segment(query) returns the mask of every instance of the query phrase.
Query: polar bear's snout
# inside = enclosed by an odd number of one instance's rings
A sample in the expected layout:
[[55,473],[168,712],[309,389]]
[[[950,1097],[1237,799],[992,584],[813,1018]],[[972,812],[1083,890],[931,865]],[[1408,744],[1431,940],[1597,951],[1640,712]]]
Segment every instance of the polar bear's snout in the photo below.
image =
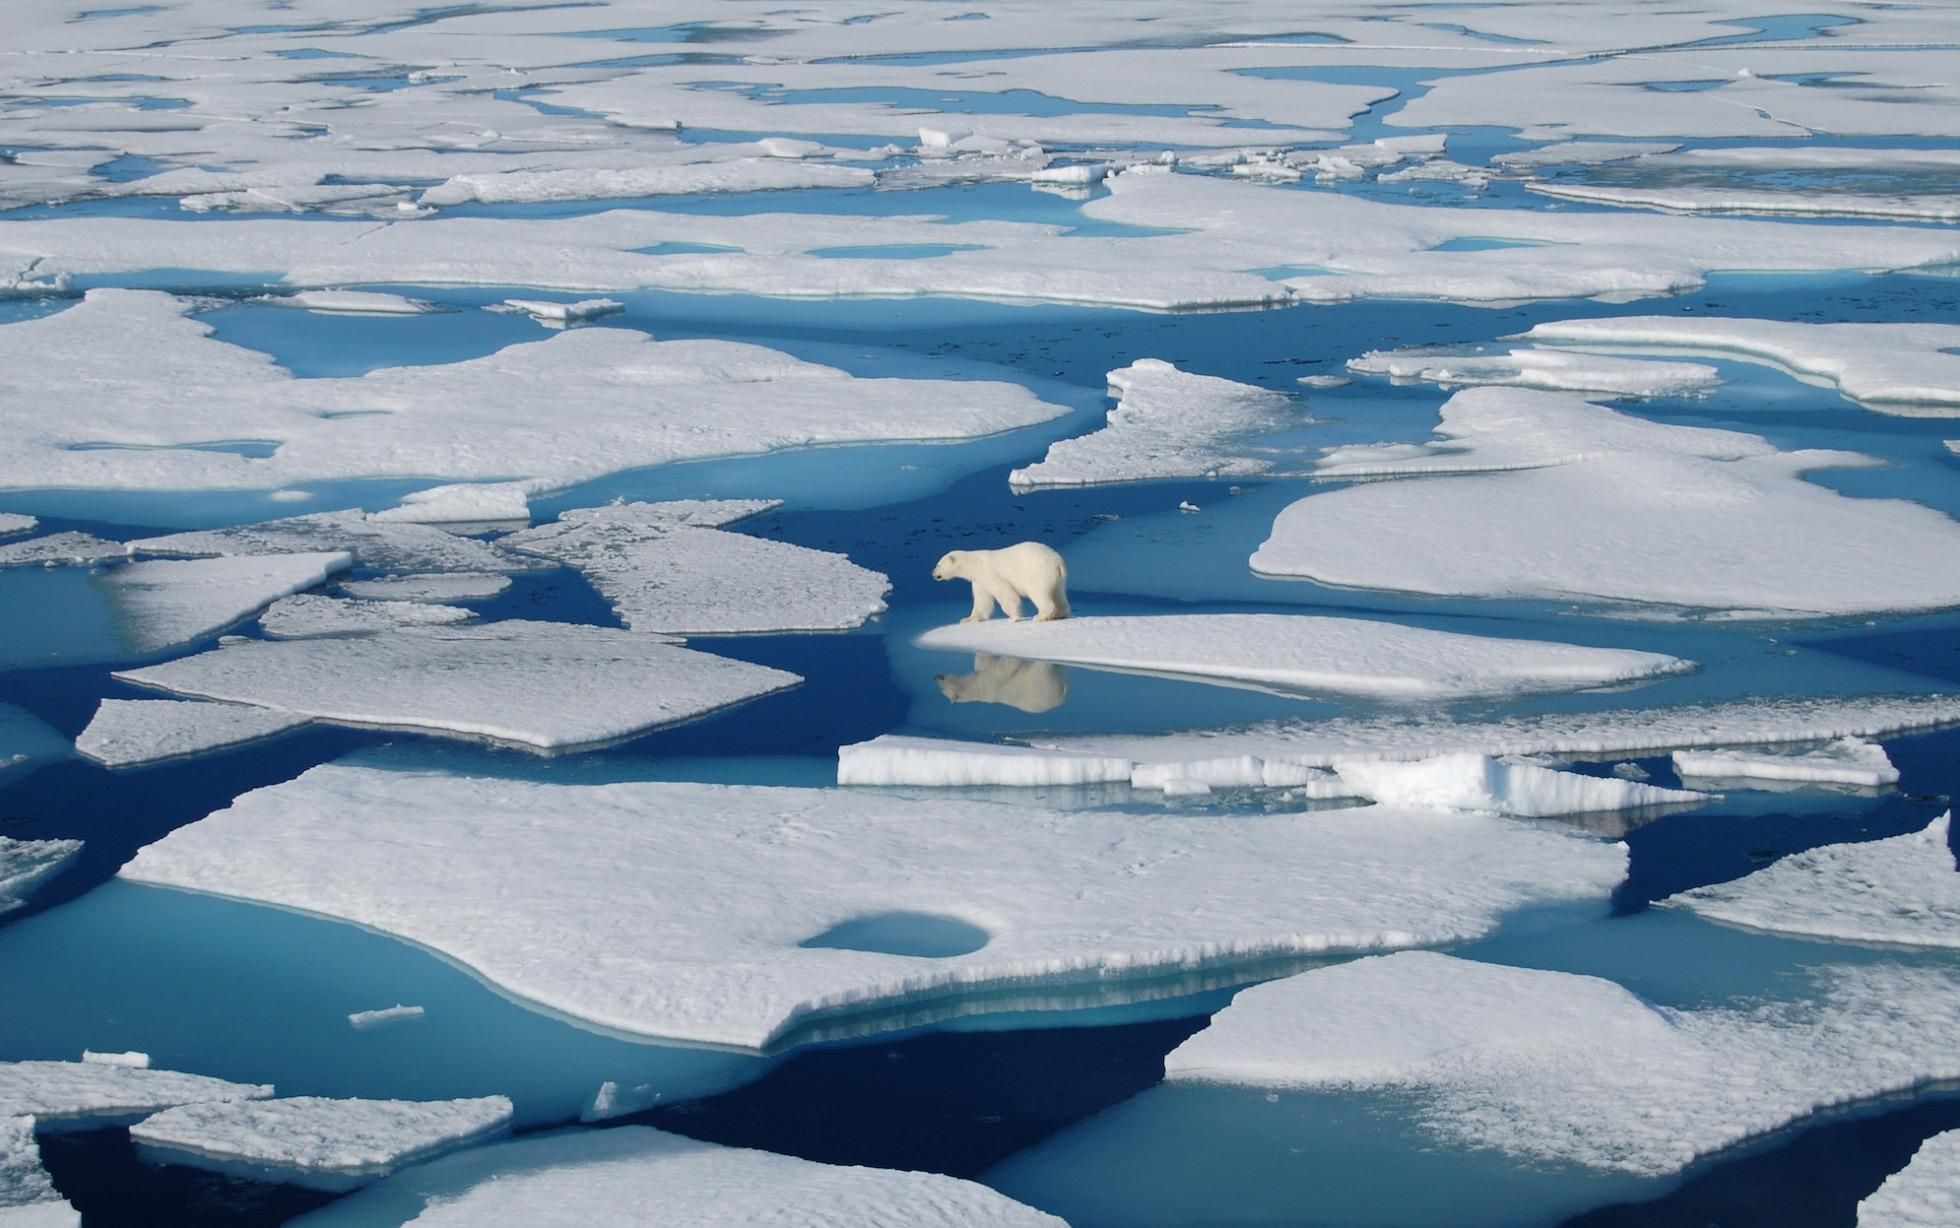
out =
[[945,581],[957,578],[956,562],[955,558],[956,552],[949,552],[941,557],[933,569],[932,576],[936,581]]

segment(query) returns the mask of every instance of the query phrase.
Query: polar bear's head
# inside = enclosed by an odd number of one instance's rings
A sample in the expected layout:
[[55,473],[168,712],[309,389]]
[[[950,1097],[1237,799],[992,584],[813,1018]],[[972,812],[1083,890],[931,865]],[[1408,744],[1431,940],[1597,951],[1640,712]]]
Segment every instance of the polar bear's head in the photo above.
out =
[[943,581],[964,577],[965,551],[951,551],[942,556],[936,564],[932,572],[934,580]]

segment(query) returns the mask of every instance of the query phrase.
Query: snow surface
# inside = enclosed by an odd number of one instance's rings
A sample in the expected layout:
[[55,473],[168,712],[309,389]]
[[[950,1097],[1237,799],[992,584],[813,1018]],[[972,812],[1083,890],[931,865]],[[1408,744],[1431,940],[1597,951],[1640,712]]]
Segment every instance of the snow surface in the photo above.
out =
[[315,594],[302,594],[277,600],[259,615],[260,626],[269,636],[285,639],[370,633],[404,627],[450,625],[471,621],[475,616],[473,611],[450,605],[333,597]]
[[193,1103],[258,1099],[273,1095],[271,1086],[234,1083],[204,1076],[145,1068],[62,1061],[0,1062],[0,1117],[26,1115],[33,1117],[40,1132],[92,1129],[132,1122],[164,1108]]
[[508,576],[494,573],[425,573],[382,577],[359,581],[343,581],[336,588],[347,597],[369,600],[406,601],[431,603],[483,599],[497,596],[509,587],[511,582]]
[[[1507,820],[1373,807],[1225,823],[1133,814],[1063,813],[959,800],[891,798],[862,792],[665,783],[562,785],[330,765],[240,798],[230,807],[142,849],[123,876],[342,918],[437,950],[516,998],[601,1027],[641,1035],[759,1048],[826,1018],[919,1002],[1000,985],[1098,983],[1287,954],[1367,950],[1467,939],[1524,903],[1603,899],[1625,872],[1624,847]],[[907,911],[959,917],[990,935],[978,951],[942,959],[800,945],[855,917]],[[956,1009],[1002,1009],[991,997]]]
[[1197,614],[1193,615],[1088,616],[1044,623],[995,621],[934,628],[917,638],[921,647],[962,650],[1123,671],[1168,675],[1263,689],[1350,694],[1410,701],[1598,687],[1681,672],[1693,664],[1660,654],[1458,634],[1368,620],[1280,614]]
[[1075,486],[1181,477],[1232,477],[1264,473],[1271,468],[1270,460],[1246,455],[1236,442],[1245,436],[1306,419],[1286,395],[1217,377],[1191,374],[1159,359],[1145,359],[1107,374],[1111,393],[1120,398],[1100,430],[1052,444],[1042,461],[1010,472],[1009,483],[1017,489],[1050,486]]
[[1765,363],[1835,387],[1846,397],[1881,412],[1913,416],[1960,416],[1960,325],[1932,323],[1813,323],[1719,317],[1633,316],[1540,323],[1520,336],[1536,343],[1598,347],[1648,347]]
[[1952,1130],[1926,1139],[1906,1168],[1888,1178],[1877,1190],[1858,1204],[1857,1228],[1938,1228],[1960,1222],[1960,1130]]
[[0,835],[0,915],[21,906],[43,882],[60,872],[82,850],[83,842],[78,840],[23,840]]
[[1311,495],[1284,509],[1251,564],[1265,575],[1307,577],[1326,584],[1448,595],[1575,599],[1750,617],[1803,617],[1941,608],[1960,604],[1960,525],[1939,511],[1903,500],[1850,498],[1803,479],[1806,470],[1878,463],[1863,455],[1817,450],[1782,452],[1757,435],[1644,420],[1567,396],[1519,389],[1482,388],[1460,391],[1444,404],[1435,443],[1355,446],[1328,451],[1315,473],[1322,478],[1393,477]]
[[1459,349],[1427,349],[1423,350],[1372,351],[1349,361],[1346,368],[1360,374],[1387,376],[1397,383],[1428,382],[1445,386],[1498,385],[1640,397],[1674,397],[1708,392],[1721,382],[1716,369],[1702,364],[1631,359],[1520,348],[1496,353]]
[[123,544],[80,531],[64,531],[27,540],[0,545],[0,567],[53,564],[86,565],[125,558],[127,551]]
[[0,512],[0,535],[12,535],[32,531],[39,523],[37,518],[28,514]]
[[1830,965],[1813,972],[1815,995],[1804,1000],[1688,1010],[1655,1006],[1610,981],[1581,975],[1489,965],[1426,952],[1406,952],[1324,968],[1248,989],[1166,1059],[1167,1080],[1282,1089],[1392,1089],[1414,1095],[1421,1127],[1451,1147],[1499,1150],[1520,1161],[1564,1162],[1652,1177],[1667,1176],[1697,1159],[1832,1107],[1960,1075],[1960,1063],[1947,1040],[1960,1017],[1960,972],[1939,966]]
[[507,1133],[514,1108],[503,1095],[478,1098],[435,1101],[341,1099],[306,1097],[190,1104],[168,1109],[131,1127],[130,1136],[144,1159],[332,1191],[354,1190],[399,1170]]
[[1676,772],[1682,776],[1816,783],[1832,783],[1874,788],[1898,783],[1899,773],[1882,747],[1862,738],[1847,737],[1810,749],[1710,751],[1674,751],[1672,758]]
[[263,296],[255,301],[274,306],[298,308],[320,313],[335,314],[393,315],[420,315],[439,310],[435,305],[425,301],[386,292],[321,289]]
[[1353,792],[1383,804],[1535,817],[1619,811],[1655,806],[1704,803],[1711,800],[1708,794],[1660,787],[1614,778],[1600,778],[1527,764],[1502,762],[1477,753],[1458,753],[1410,762],[1370,759],[1336,763],[1338,774]]
[[646,635],[592,626],[511,620],[478,627],[401,629],[368,636],[234,643],[197,655],[117,674],[123,680],[184,695],[250,704],[317,719],[491,739],[555,751],[639,734],[783,689],[801,681],[795,674],[693,651]]
[[512,521],[529,523],[529,484],[518,482],[443,485],[412,493],[404,497],[399,506],[370,514],[368,520],[381,523],[398,522],[421,524],[493,524]]
[[600,1223],[629,1222],[649,1228],[742,1228],[769,1223],[811,1228],[1064,1228],[1061,1220],[1014,1202],[978,1184],[937,1174],[826,1165],[782,1155],[701,1142],[639,1126],[538,1135],[469,1151],[415,1168],[294,1222],[304,1228],[404,1224],[425,1228],[467,1228],[487,1224],[522,1224],[530,1228],[587,1228]]
[[309,514],[212,530],[195,530],[133,541],[130,550],[151,555],[198,557],[283,554],[300,551],[346,551],[360,566],[389,571],[521,571],[533,564],[504,552],[493,545],[417,523],[394,523],[367,517],[357,510]]
[[1918,832],[1866,843],[1827,845],[1792,854],[1743,878],[1682,892],[1661,902],[1663,906],[1686,908],[1706,918],[1751,929],[1835,940],[1949,948],[1960,947],[1960,878],[1948,843],[1949,815],[1943,815]]
[[76,737],[76,750],[107,767],[128,767],[211,752],[283,733],[306,723],[308,717],[261,707],[178,700],[123,700],[110,698],[102,700],[88,726]]
[[340,551],[187,560],[141,561],[118,567],[100,581],[124,622],[123,641],[130,653],[148,654],[197,640],[241,621],[277,599],[317,585],[351,565],[351,556]]
[[754,514],[764,507],[755,501],[636,503],[567,510],[557,522],[506,536],[500,543],[509,549],[545,557],[578,568],[632,630],[669,634],[696,634],[833,630],[855,627],[886,609],[887,576],[855,565],[843,555],[722,530],[714,525]]
[[40,1162],[38,1146],[34,1137],[34,1119],[24,1116],[0,1116],[0,1228],[76,1228],[80,1223],[79,1215],[60,1197]]

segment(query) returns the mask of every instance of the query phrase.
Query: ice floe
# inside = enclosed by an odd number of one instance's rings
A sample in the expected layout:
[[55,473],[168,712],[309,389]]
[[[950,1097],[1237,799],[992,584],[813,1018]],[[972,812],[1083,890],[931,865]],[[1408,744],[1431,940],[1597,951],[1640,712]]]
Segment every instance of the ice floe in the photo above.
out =
[[1515,349],[1497,352],[1457,349],[1372,351],[1349,361],[1346,367],[1356,373],[1389,377],[1397,383],[1428,382],[1446,386],[1498,385],[1640,397],[1668,397],[1705,393],[1721,383],[1716,369],[1702,364],[1620,358],[1535,349]]
[[[1375,807],[1226,823],[1169,816],[1056,812],[952,799],[913,800],[852,791],[651,783],[570,786],[330,765],[256,793],[141,850],[125,877],[339,917],[440,951],[513,996],[606,1029],[755,1048],[816,1027],[860,1027],[881,1011],[1003,1009],[997,995],[960,999],[960,994],[1011,985],[1061,992],[1084,980],[1119,990],[1122,978],[1218,970],[1261,957],[1403,947],[1470,937],[1524,903],[1603,899],[1624,873],[1624,847],[1508,820]],[[985,937],[981,947],[938,956],[890,953],[872,936],[845,946],[813,942],[850,920],[919,914],[957,919]]]
[[1167,1080],[1266,1089],[1395,1089],[1414,1096],[1422,1129],[1449,1147],[1500,1150],[1517,1159],[1660,1177],[1705,1156],[1824,1110],[1960,1074],[1946,1037],[1960,1020],[1960,998],[1953,969],[1874,964],[1817,969],[1814,998],[1730,1008],[1675,1009],[1655,1005],[1602,978],[1484,964],[1426,952],[1406,952],[1320,969],[1249,989],[1166,1059]]
[[360,566],[389,571],[518,571],[534,566],[525,559],[503,552],[491,544],[421,524],[378,521],[355,510],[310,514],[211,530],[196,530],[137,540],[129,544],[130,551],[151,555],[197,557],[285,554],[304,551],[346,551]]
[[1442,408],[1436,442],[1333,449],[1315,471],[1322,478],[1394,478],[1311,495],[1285,508],[1251,561],[1255,572],[1303,577],[1334,585],[1439,594],[1609,602],[1656,612],[1704,611],[1739,617],[1803,617],[1942,608],[1960,604],[1960,525],[1936,510],[1903,500],[1850,498],[1803,479],[1806,470],[1878,463],[1860,454],[1817,450],[1782,452],[1758,435],[1649,421],[1563,395],[1520,389],[1480,388],[1457,392]]
[[1942,815],[1919,832],[1866,843],[1827,845],[1795,853],[1740,879],[1696,888],[1661,901],[1663,906],[1686,908],[1708,919],[1758,930],[1835,940],[1935,947],[1960,947],[1960,877],[1948,841],[1949,815]]
[[617,1220],[677,1228],[741,1228],[774,1220],[858,1228],[1063,1228],[1063,1221],[1017,1203],[979,1184],[937,1174],[827,1165],[783,1155],[701,1142],[641,1126],[550,1133],[479,1148],[413,1168],[375,1187],[295,1221],[306,1228],[407,1223],[422,1228],[520,1222],[532,1228],[583,1228]]
[[1604,319],[1554,321],[1536,325],[1520,336],[1538,344],[1617,348],[1646,347],[1766,363],[1836,388],[1846,397],[1881,412],[1911,416],[1960,416],[1960,325],[1933,323],[1818,323],[1721,317],[1630,316]]
[[1525,184],[1527,191],[1568,200],[1636,207],[1683,214],[1748,214],[1895,219],[1919,222],[1960,222],[1960,194],[1934,195],[1820,191],[1813,188],[1786,190],[1738,187],[1652,187],[1537,181]]
[[358,1030],[362,1030],[425,1018],[425,1008],[419,1005],[397,1005],[390,1007],[354,1012],[348,1015],[349,1025]]
[[276,735],[307,723],[307,716],[247,705],[174,700],[134,700],[104,699],[87,727],[76,737],[76,749],[84,756],[110,767],[128,767],[205,753]]
[[444,603],[453,601],[487,599],[499,595],[510,586],[510,578],[502,573],[430,573],[389,576],[359,581],[344,581],[337,586],[339,591],[349,597],[368,600]]
[[838,784],[843,785],[881,786],[922,785],[954,787],[971,786],[1008,786],[1039,787],[1129,781],[1135,764],[1125,758],[1038,750],[1034,748],[886,734],[864,742],[838,748]]
[[331,289],[297,291],[290,294],[266,295],[256,301],[275,306],[298,308],[324,314],[400,315],[417,315],[426,314],[441,309],[429,302],[386,292]]
[[33,1119],[25,1116],[0,1116],[0,1225],[4,1228],[78,1228],[80,1217],[56,1191],[40,1160]]
[[77,840],[24,840],[0,835],[0,915],[22,906],[36,889],[67,866],[81,851],[84,842]]
[[1402,700],[1426,700],[1598,687],[1691,670],[1692,663],[1661,654],[1459,634],[1369,620],[1275,614],[1196,614],[1192,615],[1086,616],[1044,623],[996,621],[934,628],[917,638],[921,647],[961,650],[1284,691],[1352,694]]
[[1858,1204],[1857,1228],[1940,1228],[1960,1221],[1960,1130],[1951,1130],[1924,1141],[1906,1168],[1888,1177],[1881,1187]]
[[479,627],[398,629],[367,636],[231,643],[208,652],[118,674],[124,680],[184,695],[251,704],[318,719],[503,741],[551,751],[609,741],[690,719],[794,685],[800,680],[795,674],[693,651],[651,636],[583,625],[510,620]]
[[194,1103],[259,1099],[273,1095],[271,1086],[234,1083],[205,1076],[145,1068],[64,1061],[0,1062],[0,1116],[32,1115],[40,1132],[94,1129],[133,1122],[165,1108]]
[[85,1049],[80,1059],[85,1063],[89,1063],[139,1069],[148,1069],[151,1064],[150,1054],[138,1051],[110,1052],[99,1052]]
[[315,594],[300,594],[275,601],[259,615],[259,624],[268,636],[285,639],[361,634],[412,626],[452,625],[473,620],[475,613],[460,607],[438,604],[333,597]]
[[108,572],[100,581],[126,624],[123,638],[128,651],[138,654],[152,653],[196,640],[239,622],[279,598],[317,585],[351,565],[350,555],[339,551],[181,560],[154,560],[131,563]]
[[568,302],[528,299],[505,299],[502,306],[531,316],[542,323],[561,327],[606,317],[624,311],[624,304],[616,300],[600,298]]
[[123,544],[80,531],[64,531],[36,538],[0,545],[0,567],[31,565],[88,565],[124,558],[128,550]]
[[1847,737],[1810,749],[1678,750],[1671,756],[1676,772],[1683,777],[1718,778],[1745,781],[1833,784],[1875,788],[1898,783],[1899,773],[1882,746],[1861,738]]
[[507,536],[500,542],[506,548],[551,559],[579,569],[632,630],[672,634],[700,634],[830,630],[856,627],[885,610],[889,581],[883,574],[857,566],[843,555],[723,530],[717,526],[752,515],[770,505],[753,501],[637,503],[567,510],[557,522]]
[[501,1096],[441,1101],[373,1100],[308,1097],[197,1103],[167,1109],[130,1127],[139,1155],[152,1162],[185,1165],[256,1180],[282,1182],[331,1191],[345,1191],[367,1185],[398,1170],[508,1133],[513,1110],[511,1101]]
[[1009,473],[1013,487],[1072,486],[1169,478],[1245,476],[1269,471],[1272,461],[1247,454],[1233,443],[1255,433],[1305,419],[1288,396],[1226,379],[1184,372],[1164,360],[1146,359],[1108,373],[1109,388],[1121,399],[1108,413],[1107,425],[1091,433],[1052,444],[1043,460]]
[[29,514],[0,512],[0,537],[32,531],[39,523],[36,517]]
[[617,169],[579,169],[477,173],[456,176],[421,193],[419,204],[441,207],[467,203],[505,203],[607,199],[743,191],[870,187],[875,177],[869,169],[804,160],[764,157],[718,161],[700,161]]
[[1475,753],[1462,752],[1414,761],[1367,759],[1340,762],[1335,767],[1349,791],[1387,805],[1439,808],[1525,817],[1545,817],[1630,810],[1667,805],[1695,805],[1712,800],[1704,793],[1658,787],[1611,777],[1595,777],[1528,764],[1506,762]]
[[518,482],[444,485],[408,494],[397,507],[369,514],[368,520],[383,523],[399,522],[417,524],[502,524],[508,522],[529,523],[529,484]]

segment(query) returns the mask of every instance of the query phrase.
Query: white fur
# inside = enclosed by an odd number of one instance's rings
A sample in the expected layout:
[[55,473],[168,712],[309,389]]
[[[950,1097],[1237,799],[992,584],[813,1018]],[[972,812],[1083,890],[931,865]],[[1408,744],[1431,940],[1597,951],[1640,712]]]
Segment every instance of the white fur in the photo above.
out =
[[1037,622],[1067,618],[1070,610],[1065,591],[1067,575],[1062,557],[1050,547],[1036,542],[1024,542],[998,550],[950,551],[939,560],[932,573],[936,580],[968,579],[973,585],[973,611],[963,622],[988,621],[996,604],[1011,622],[1020,619],[1022,598],[1034,603]]

